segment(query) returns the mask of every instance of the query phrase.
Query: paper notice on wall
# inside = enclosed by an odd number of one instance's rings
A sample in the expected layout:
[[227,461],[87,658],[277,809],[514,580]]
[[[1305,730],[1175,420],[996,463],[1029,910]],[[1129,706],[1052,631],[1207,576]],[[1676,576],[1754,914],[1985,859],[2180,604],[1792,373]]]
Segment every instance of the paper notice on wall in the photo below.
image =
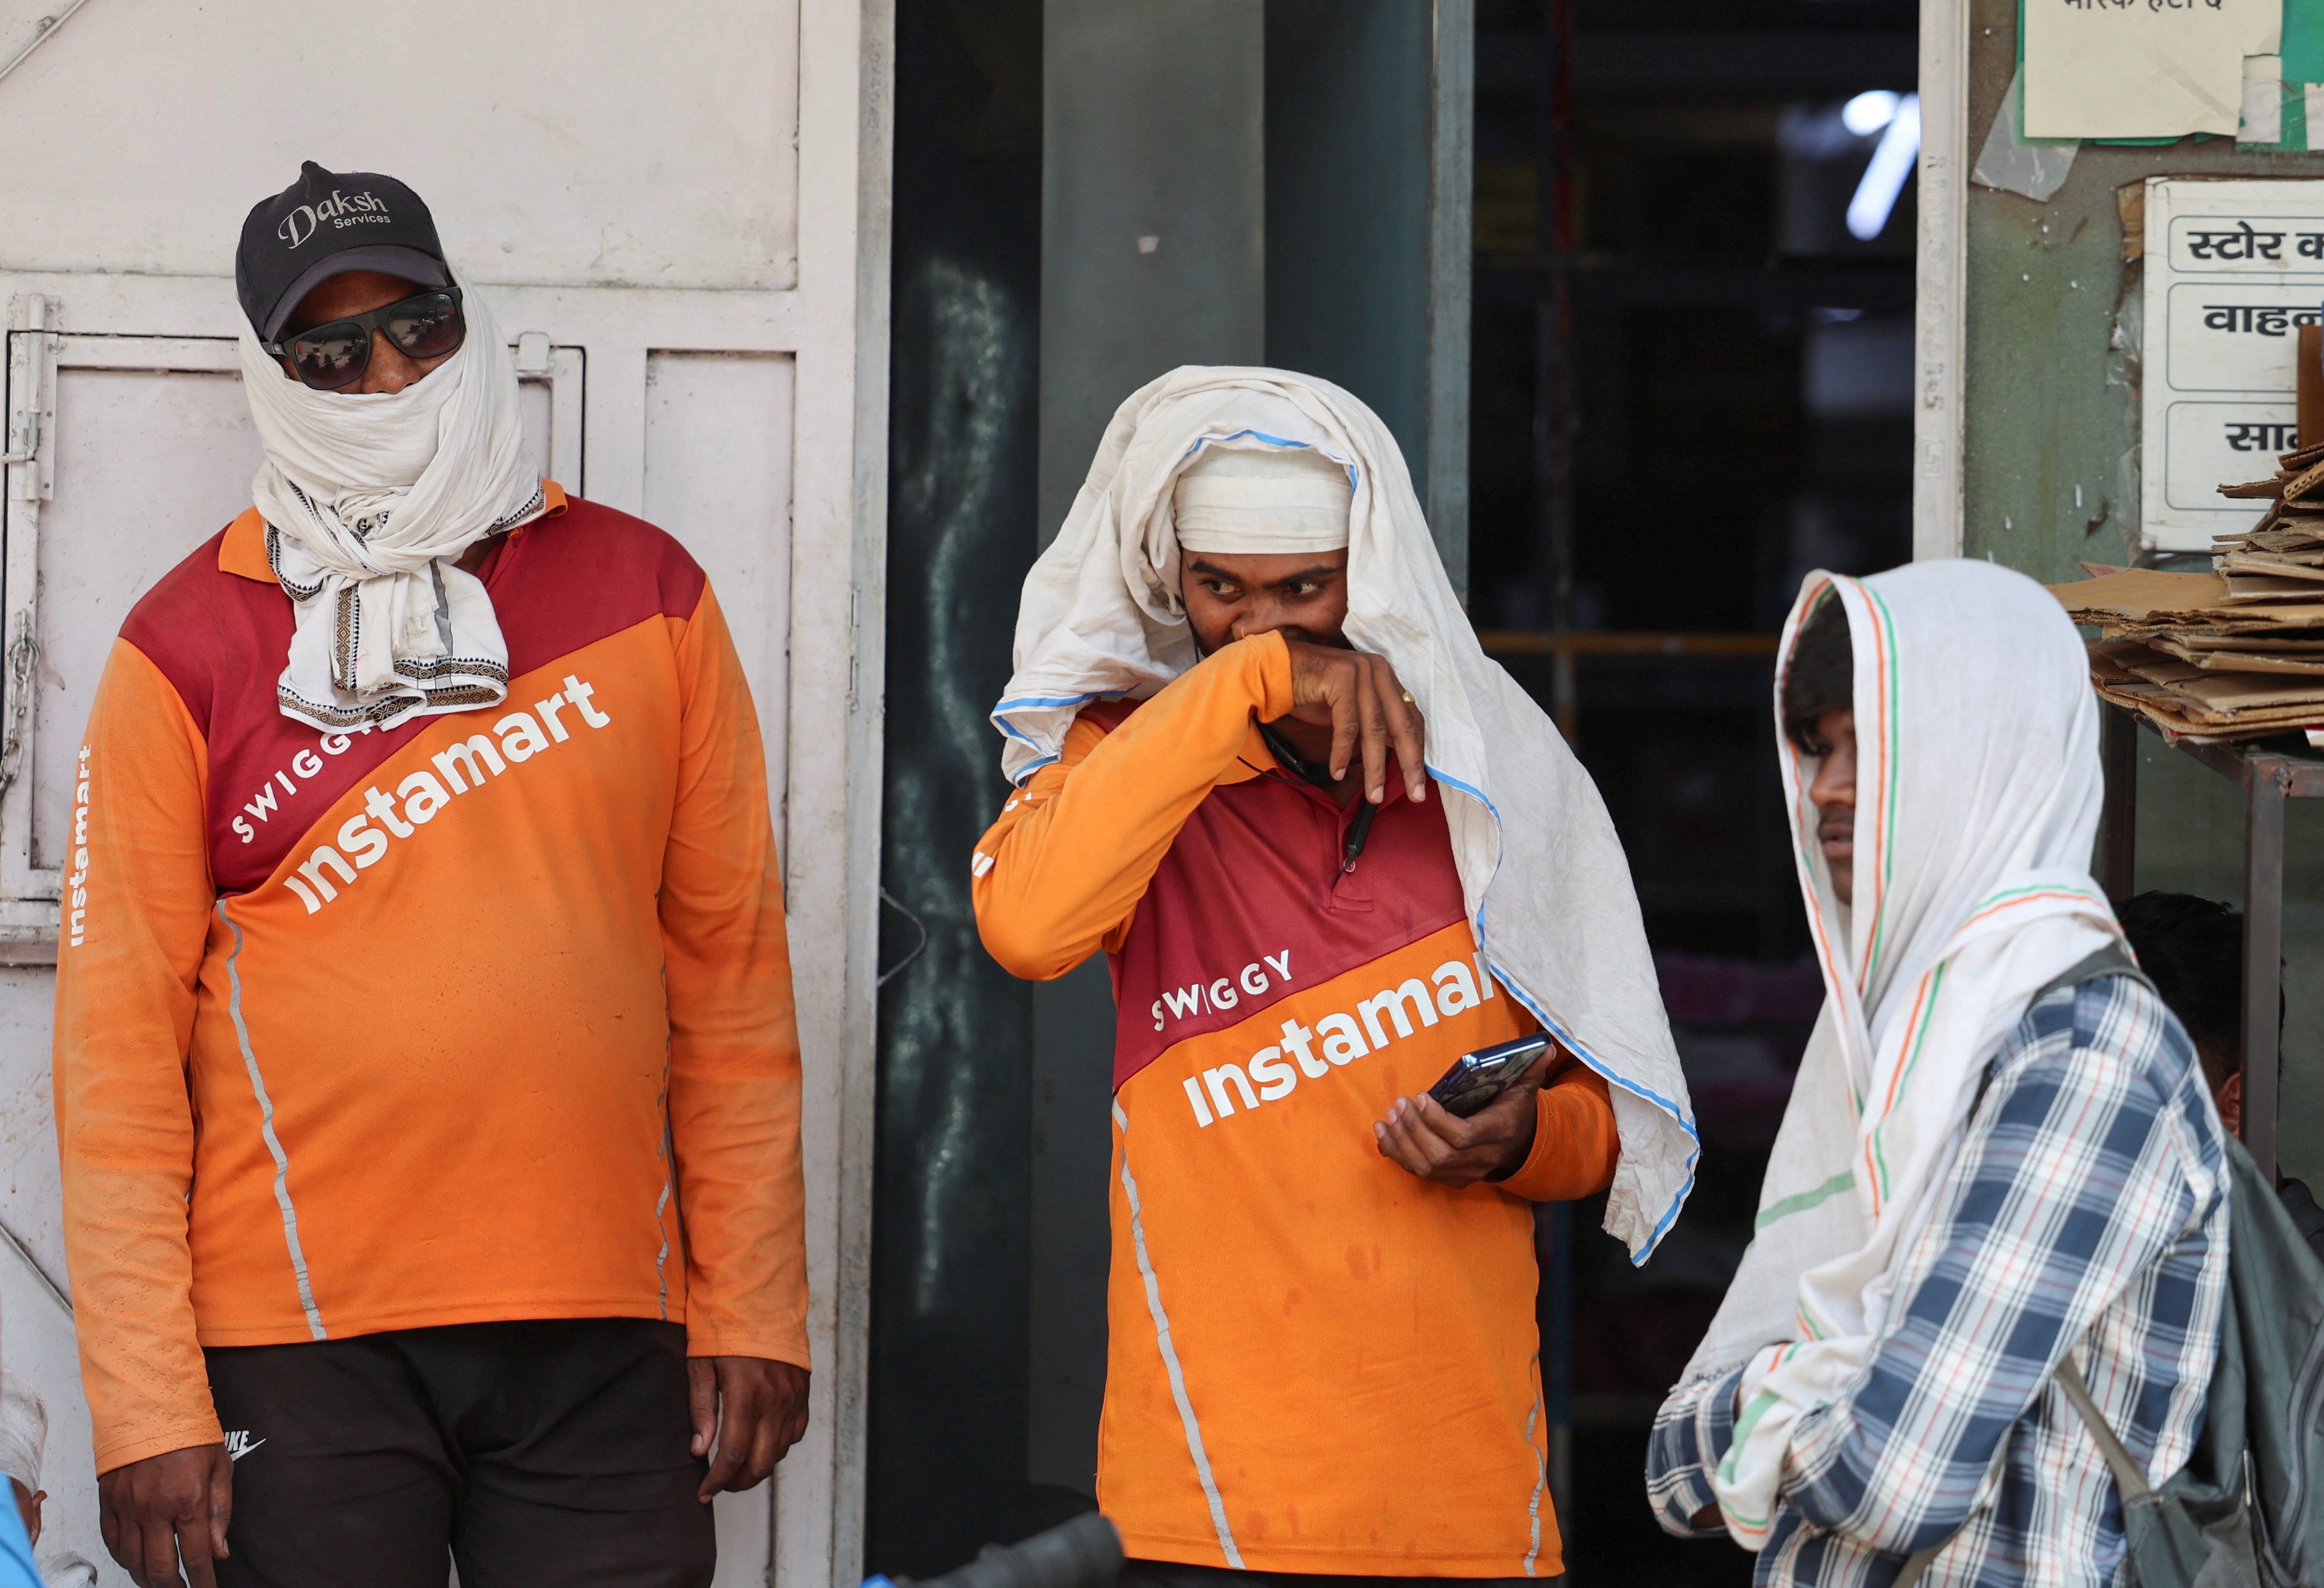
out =
[[2250,56],[2244,59],[2240,122],[2236,135],[2238,143],[2255,146],[2281,144],[2283,139],[2283,86],[2281,58],[2273,56]]
[[2277,454],[2297,447],[2296,359],[2299,326],[2324,323],[2324,180],[2150,179],[2145,185],[2141,530],[2144,545],[2166,552],[2208,551],[2214,534],[2248,530],[2263,504],[2219,497],[2219,485],[2267,478],[2274,472]]
[[2280,54],[2283,0],[2024,0],[2024,135],[2030,138],[2175,137],[2195,132],[2235,135],[2241,123],[2245,57]]

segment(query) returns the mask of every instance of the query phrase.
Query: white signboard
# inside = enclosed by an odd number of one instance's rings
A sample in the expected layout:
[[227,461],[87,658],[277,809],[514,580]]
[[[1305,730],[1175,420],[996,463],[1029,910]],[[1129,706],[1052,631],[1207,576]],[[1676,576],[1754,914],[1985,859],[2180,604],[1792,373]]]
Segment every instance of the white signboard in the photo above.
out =
[[2208,551],[2214,535],[2250,528],[2261,504],[2218,496],[2221,484],[2265,478],[2274,472],[2277,454],[2296,446],[2295,379],[2299,327],[2324,323],[2324,180],[2153,179],[2146,182],[2141,520],[2144,544],[2166,552]]

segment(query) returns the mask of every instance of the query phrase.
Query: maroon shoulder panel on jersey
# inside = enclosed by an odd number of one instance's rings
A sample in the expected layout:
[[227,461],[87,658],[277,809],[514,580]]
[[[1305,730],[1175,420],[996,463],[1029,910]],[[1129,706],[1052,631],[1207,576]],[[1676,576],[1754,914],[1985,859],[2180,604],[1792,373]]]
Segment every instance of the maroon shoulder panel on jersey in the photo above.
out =
[[1099,725],[1110,733],[1119,728],[1144,702],[1133,699],[1123,698],[1097,701],[1084,707],[1077,716],[1077,720],[1087,719]]
[[1388,800],[1379,809],[1366,844],[1352,868],[1343,859],[1346,838],[1360,808],[1341,808],[1319,791],[1273,774],[1213,788],[1182,828],[1139,903],[1127,941],[1112,961],[1119,1011],[1114,1084],[1117,1088],[1170,1048],[1187,1039],[1235,1025],[1296,991],[1319,984],[1464,919],[1464,900],[1440,799],[1409,803],[1391,769]]
[[[209,771],[208,826],[213,880],[223,895],[243,892],[263,882],[316,817],[423,729],[425,717],[388,732],[328,734],[281,715],[275,692],[293,628],[291,603],[279,586],[223,571],[217,566],[222,531],[184,560],[137,602],[121,636],[152,660],[175,689],[207,742]],[[508,647],[512,679],[653,616],[691,616],[706,582],[703,570],[675,540],[649,523],[580,498],[568,498],[567,511],[513,531],[488,558],[481,571]]]
[[512,677],[657,614],[689,618],[698,605],[707,576],[677,540],[654,525],[597,503],[568,496],[567,512],[516,531],[486,565],[483,574],[509,649]]

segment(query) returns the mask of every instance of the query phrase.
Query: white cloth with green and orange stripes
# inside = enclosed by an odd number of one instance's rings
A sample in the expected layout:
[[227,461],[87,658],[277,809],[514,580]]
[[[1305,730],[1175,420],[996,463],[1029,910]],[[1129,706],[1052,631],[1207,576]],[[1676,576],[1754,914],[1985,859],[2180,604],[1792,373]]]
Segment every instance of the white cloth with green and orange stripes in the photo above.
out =
[[1712,1482],[1729,1533],[1748,1549],[1766,1542],[1794,1426],[1804,1414],[1836,1399],[1864,1369],[1912,1235],[1925,1223],[1960,1140],[1980,1076],[2037,991],[2121,934],[2104,895],[2087,872],[2102,799],[2098,721],[2082,644],[2062,611],[2034,580],[1984,562],[1922,562],[1862,579],[1814,572],[1804,582],[1781,642],[1785,668],[1808,614],[1828,598],[1841,602],[1851,634],[1858,749],[1852,909],[1839,903],[1817,841],[1819,813],[1807,796],[1819,765],[1784,737],[1779,668],[1775,722],[1800,877],[1828,994],[1770,1159],[1752,1243],[1683,1383],[1744,1365],[1733,1442]]

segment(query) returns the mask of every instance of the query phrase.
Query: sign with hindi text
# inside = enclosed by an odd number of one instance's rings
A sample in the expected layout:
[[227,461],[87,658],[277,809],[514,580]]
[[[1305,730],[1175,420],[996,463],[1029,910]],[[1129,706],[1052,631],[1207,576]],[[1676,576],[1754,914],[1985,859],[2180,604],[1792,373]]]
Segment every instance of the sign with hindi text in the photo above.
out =
[[2324,324],[2324,180],[2157,179],[2147,181],[2145,198],[2141,531],[2144,546],[2167,552],[2209,551],[2214,534],[2246,531],[2258,513],[2255,504],[2218,496],[2222,483],[2268,478],[2277,454],[2298,446],[2295,398],[2299,327]]

